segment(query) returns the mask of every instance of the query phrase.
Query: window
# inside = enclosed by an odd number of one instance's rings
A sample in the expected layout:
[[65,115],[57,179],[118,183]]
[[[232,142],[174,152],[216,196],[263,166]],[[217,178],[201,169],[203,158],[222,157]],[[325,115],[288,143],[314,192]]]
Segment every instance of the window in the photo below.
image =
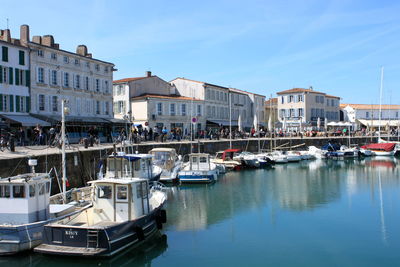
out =
[[29,195],[30,197],[34,197],[35,195],[35,190],[36,192],[35,188],[36,190],[35,184],[33,184],[29,186]]
[[398,118],[399,112],[397,110],[395,117]]
[[186,104],[182,104],[181,107],[181,114],[182,116],[186,116]]
[[43,195],[45,192],[45,184],[39,184],[39,195]]
[[298,102],[303,102],[303,95],[298,95]]
[[109,102],[105,102],[105,114],[108,115],[109,115]]
[[68,56],[64,56],[63,58],[63,62],[67,64],[69,63],[69,57]]
[[21,50],[19,50],[19,65],[25,65],[25,52]]
[[57,72],[56,70],[52,70],[51,75],[51,84],[53,85],[57,85]]
[[81,99],[77,97],[76,100],[76,110],[77,114],[81,114]]
[[[18,107],[19,105],[19,112],[25,112],[25,108],[26,98],[22,96],[18,98],[20,99],[18,101],[18,99],[17,97],[16,104]],[[18,112],[18,109],[17,110]]]
[[284,104],[284,96],[281,96],[281,104]]
[[46,182],[46,193],[49,193],[50,191],[50,182]]
[[117,186],[117,200],[127,200],[127,195],[128,191],[127,186]]
[[37,55],[40,57],[44,57],[44,51],[39,49],[37,52]]
[[7,62],[8,62],[8,47],[2,46],[2,61]]
[[303,108],[299,108],[298,111],[298,116],[300,117],[304,116],[304,112]]
[[288,103],[294,102],[294,96],[293,95],[289,95],[289,98]]
[[107,81],[105,81],[105,93],[109,93],[109,82]]
[[103,186],[97,186],[97,198],[102,199],[111,199],[112,197],[112,190],[111,186],[101,185]]
[[0,185],[0,197],[3,198],[10,198],[10,186],[8,185]]
[[8,95],[4,95],[3,94],[2,99],[0,99],[0,101],[2,101],[3,106],[3,110],[1,111],[8,111]]
[[157,103],[157,113],[158,115],[162,115],[162,103]]
[[89,77],[85,77],[85,90],[89,90],[90,87],[89,82]]
[[64,87],[69,87],[69,73],[65,72],[64,75]]
[[137,198],[145,198],[147,195],[147,186],[146,182],[142,182],[139,184],[137,184]]
[[74,62],[74,63],[76,66],[80,65],[79,59],[75,59]]
[[105,73],[109,72],[108,71],[108,67],[105,67],[104,70]]
[[311,117],[316,117],[316,109],[312,108],[311,111]]
[[25,189],[24,185],[13,185],[13,198],[25,198]]
[[55,53],[51,53],[51,59],[53,60],[57,60],[57,54]]
[[96,114],[100,114],[100,101],[96,101]]
[[52,110],[53,112],[57,112],[58,110],[58,97],[56,96],[52,96]]
[[197,105],[197,116],[201,116],[202,114],[202,109],[201,105]]
[[95,66],[95,70],[98,71],[99,71],[100,67],[99,64],[96,64]]
[[[369,112],[366,112],[366,118],[369,118]],[[396,117],[397,117],[397,116],[396,115]]]
[[170,114],[171,116],[175,116],[175,105],[176,104],[172,103],[170,105]]
[[334,99],[331,99],[331,106],[335,106],[335,102]]
[[75,85],[76,89],[80,89],[80,75],[75,75]]
[[295,115],[295,110],[293,109],[289,109],[289,117],[294,117]]
[[96,85],[95,83],[96,87],[96,92],[99,92],[100,90],[100,80],[98,79],[96,79]]
[[38,75],[37,79],[38,77],[38,82],[40,83],[44,83],[44,69],[41,67],[39,67],[38,70]]
[[45,109],[45,96],[43,95],[38,95],[38,99],[39,99],[38,101],[39,111],[44,111]]
[[90,62],[86,62],[86,64],[85,64],[87,68],[91,69],[90,68]]
[[125,113],[124,101],[118,101],[118,110],[117,110],[119,114]]

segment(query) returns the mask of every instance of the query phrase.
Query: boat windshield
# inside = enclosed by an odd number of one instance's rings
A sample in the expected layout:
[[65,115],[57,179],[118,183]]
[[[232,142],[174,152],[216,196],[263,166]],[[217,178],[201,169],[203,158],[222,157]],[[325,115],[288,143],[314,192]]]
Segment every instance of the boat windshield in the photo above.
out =
[[166,162],[168,160],[172,160],[171,154],[168,152],[153,152],[154,158],[155,161]]

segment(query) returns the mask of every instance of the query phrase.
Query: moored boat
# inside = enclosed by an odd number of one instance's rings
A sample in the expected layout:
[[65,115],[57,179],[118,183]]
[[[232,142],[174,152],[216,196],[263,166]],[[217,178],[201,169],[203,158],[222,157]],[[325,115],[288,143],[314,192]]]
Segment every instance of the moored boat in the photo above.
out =
[[371,143],[373,144],[368,144],[361,147],[362,149],[366,149],[372,151],[372,154],[376,156],[394,156],[394,155],[396,151],[397,144],[395,143]]
[[201,153],[193,153],[188,155],[189,159],[184,165],[181,171],[178,173],[178,177],[181,183],[208,183],[217,181],[218,175],[218,170],[216,164],[210,162],[210,158],[209,154]]
[[216,164],[225,166],[226,170],[238,170],[242,167],[242,163],[239,162],[235,160],[232,159],[237,156],[237,154],[241,151],[238,149],[228,149],[226,150],[217,152],[215,158],[210,159],[210,162]]
[[161,168],[162,172],[160,177],[160,181],[165,183],[172,182],[178,182],[178,173],[182,167],[182,162],[181,157],[177,155],[176,150],[172,148],[155,148],[151,150],[150,149],[149,154],[153,155],[153,164]]

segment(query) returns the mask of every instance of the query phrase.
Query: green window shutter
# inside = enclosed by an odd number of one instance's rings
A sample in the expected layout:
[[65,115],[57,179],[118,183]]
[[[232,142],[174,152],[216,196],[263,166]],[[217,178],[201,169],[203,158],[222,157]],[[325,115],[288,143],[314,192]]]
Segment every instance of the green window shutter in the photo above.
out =
[[29,114],[30,110],[30,97],[28,97],[30,96],[26,97],[26,112],[28,112]]
[[30,85],[30,72],[31,71],[27,70],[25,72],[26,77],[25,82],[26,80],[26,86],[29,87]]
[[3,94],[0,94],[0,111],[3,111]]
[[9,96],[10,102],[10,106],[9,104],[10,108],[10,112],[14,112],[14,99],[13,95],[11,95]]
[[8,47],[3,46],[2,49],[2,59],[4,62],[8,62]]
[[9,67],[9,84],[13,84],[13,68],[11,67]]
[[0,66],[0,83],[3,83],[3,68],[4,67]]
[[21,65],[25,65],[25,52],[21,50],[19,52],[19,64]]
[[19,85],[20,84],[19,81],[20,80],[19,77],[19,69],[15,68],[15,85]]
[[16,112],[20,112],[20,96],[17,95],[16,98]]

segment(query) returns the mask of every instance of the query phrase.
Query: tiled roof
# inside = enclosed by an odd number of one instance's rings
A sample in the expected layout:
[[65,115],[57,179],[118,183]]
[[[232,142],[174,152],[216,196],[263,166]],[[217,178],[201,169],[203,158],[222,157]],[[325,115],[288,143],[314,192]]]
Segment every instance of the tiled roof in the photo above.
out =
[[[380,105],[378,104],[340,104],[340,108],[344,108],[348,106],[352,107],[354,109],[373,110],[378,110],[380,109]],[[400,110],[400,105],[390,105],[382,104],[382,109],[387,110],[391,109],[394,110]]]
[[312,89],[297,88],[293,88],[293,89],[286,90],[278,92],[277,93],[278,95],[283,94],[295,93],[306,92],[310,92],[318,94],[324,94],[325,96],[325,93],[320,92],[312,90]]
[[213,84],[200,81],[194,80],[189,79],[181,77],[178,77],[173,80],[171,82],[175,80],[180,79],[189,81],[199,83],[206,85],[217,87],[225,89],[229,89],[229,88],[222,86]]
[[202,101],[202,100],[189,97],[182,96],[176,95],[158,95],[150,94],[147,94],[143,95],[131,98],[131,100],[136,100],[146,98],[154,98],[167,99],[184,100]]
[[261,94],[254,93],[239,89],[235,88],[230,88],[230,90],[237,91],[241,93],[247,94],[251,94],[263,97],[266,97],[263,95],[259,95]]
[[[113,83],[123,83],[133,81],[139,80],[147,78],[150,78],[146,76],[144,77],[138,77],[126,78],[118,80],[113,81]],[[150,76],[153,77],[155,76]]]
[[278,103],[278,99],[276,98],[271,98],[265,101],[265,105],[271,105],[269,104],[276,105]]
[[340,99],[340,97],[326,94],[325,96],[328,97],[332,98],[336,98]]

